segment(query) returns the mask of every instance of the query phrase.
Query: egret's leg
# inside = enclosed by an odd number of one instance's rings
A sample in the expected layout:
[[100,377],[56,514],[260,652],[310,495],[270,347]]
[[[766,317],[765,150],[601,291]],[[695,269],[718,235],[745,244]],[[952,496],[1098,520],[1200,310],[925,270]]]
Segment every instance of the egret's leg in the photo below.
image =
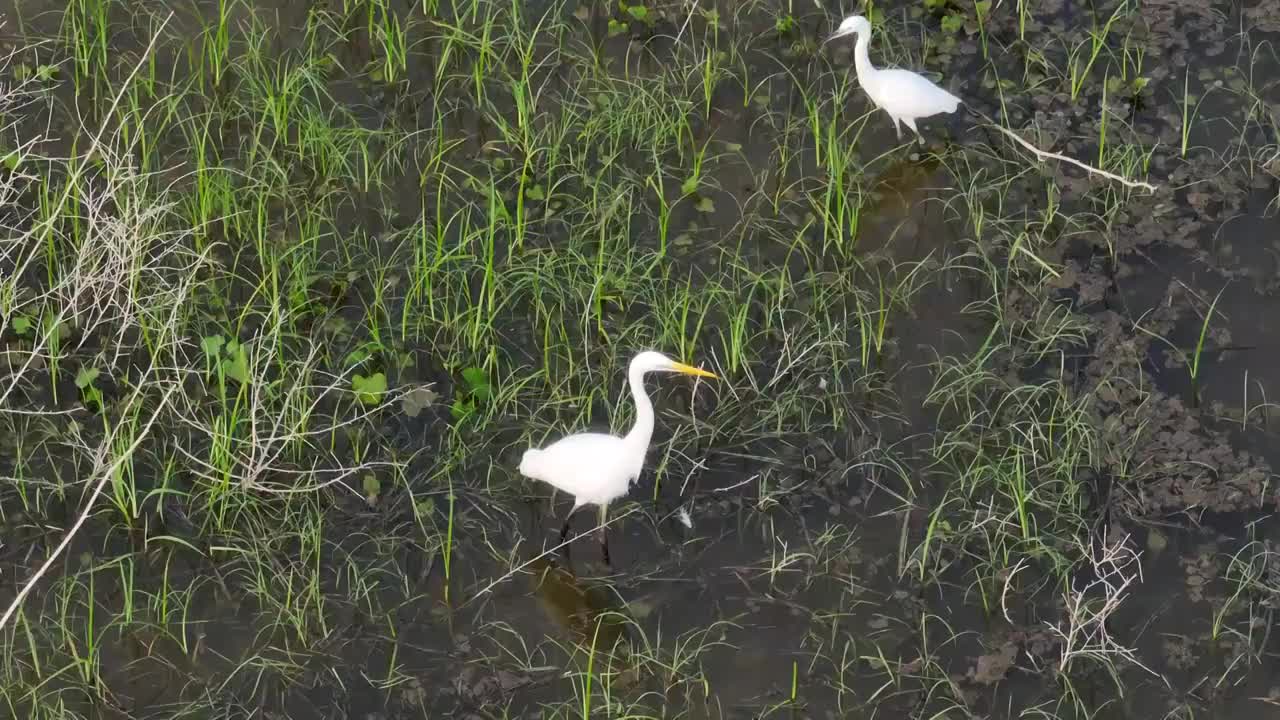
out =
[[611,563],[608,545],[608,535],[605,525],[607,514],[607,504],[602,504],[599,509],[599,529],[603,560],[606,565],[611,567]]
[[916,125],[916,122],[914,118],[909,118],[903,117],[903,123],[907,125],[916,135],[920,142],[923,143],[923,139]]
[[570,549],[570,545],[564,543],[569,531],[572,518],[579,506],[575,504],[569,513],[561,529],[558,545],[562,545],[566,561],[569,559]]

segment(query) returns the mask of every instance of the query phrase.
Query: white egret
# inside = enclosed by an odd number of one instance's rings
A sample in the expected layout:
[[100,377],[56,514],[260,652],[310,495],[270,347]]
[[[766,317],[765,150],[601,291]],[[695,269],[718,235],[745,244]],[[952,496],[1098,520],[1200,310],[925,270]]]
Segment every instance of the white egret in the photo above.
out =
[[573,514],[583,505],[597,505],[599,509],[601,543],[605,563],[609,563],[607,536],[604,527],[608,503],[627,494],[630,484],[639,478],[654,426],[654,412],[652,403],[644,388],[644,376],[651,372],[674,372],[715,379],[715,374],[677,362],[657,352],[647,351],[635,356],[630,363],[628,374],[629,386],[636,405],[636,422],[625,438],[601,433],[580,433],[567,436],[545,448],[530,448],[523,453],[518,472],[527,477],[544,482],[574,497],[574,504],[561,530],[560,541],[564,542]]
[[899,121],[908,126],[924,142],[916,125],[917,119],[955,111],[961,100],[921,75],[910,71],[899,69],[877,69],[871,64],[868,54],[871,26],[866,17],[856,15],[845,18],[828,41],[856,33],[855,64],[858,81],[875,106],[885,111],[893,119],[899,140],[903,137]]

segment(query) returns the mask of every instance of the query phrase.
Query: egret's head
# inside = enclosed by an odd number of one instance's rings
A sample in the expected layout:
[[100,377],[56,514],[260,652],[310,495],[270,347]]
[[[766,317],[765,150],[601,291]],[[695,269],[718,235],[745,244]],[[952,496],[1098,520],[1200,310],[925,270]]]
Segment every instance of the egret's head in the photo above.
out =
[[869,35],[871,30],[871,26],[869,22],[865,17],[858,15],[854,15],[845,18],[834,32],[827,39],[827,41],[853,34],[860,34],[865,33]]
[[675,372],[707,378],[716,379],[715,375],[707,371],[677,362],[660,353],[652,351],[647,351],[639,354],[632,359],[630,366],[631,371],[643,373],[652,372]]

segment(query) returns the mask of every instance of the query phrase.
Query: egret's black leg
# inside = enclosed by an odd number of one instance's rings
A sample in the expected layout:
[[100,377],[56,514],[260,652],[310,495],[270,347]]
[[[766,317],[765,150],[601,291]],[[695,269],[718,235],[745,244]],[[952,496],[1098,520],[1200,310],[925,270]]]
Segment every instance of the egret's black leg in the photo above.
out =
[[612,567],[608,545],[608,534],[605,524],[607,513],[607,505],[601,505],[599,513],[599,526],[598,530],[600,537],[600,541],[603,559],[606,566]]
[[569,562],[571,543],[566,545],[565,541],[570,528],[572,518],[577,509],[577,505],[569,511],[560,533],[558,545],[562,546],[562,548],[566,562]]

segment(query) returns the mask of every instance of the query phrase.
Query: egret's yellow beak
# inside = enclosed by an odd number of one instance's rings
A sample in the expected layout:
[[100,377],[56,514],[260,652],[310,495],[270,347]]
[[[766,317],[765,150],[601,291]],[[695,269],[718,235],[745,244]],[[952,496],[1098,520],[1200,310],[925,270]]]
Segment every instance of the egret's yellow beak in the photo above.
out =
[[679,362],[672,362],[672,370],[685,374],[714,379],[718,379],[718,377],[712,373],[702,369],[693,367]]

